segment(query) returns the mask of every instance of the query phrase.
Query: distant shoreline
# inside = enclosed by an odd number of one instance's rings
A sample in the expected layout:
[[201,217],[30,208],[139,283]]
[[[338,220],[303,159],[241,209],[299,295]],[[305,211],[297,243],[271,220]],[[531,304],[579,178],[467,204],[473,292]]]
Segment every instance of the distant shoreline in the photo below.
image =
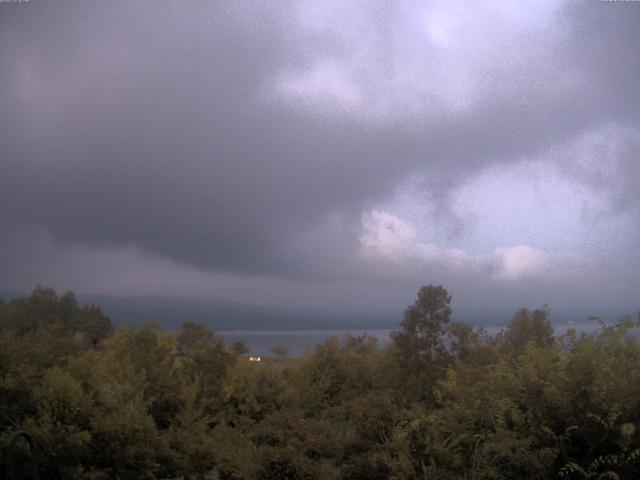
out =
[[[366,329],[331,329],[321,330],[317,329],[309,330],[256,330],[240,329],[215,331],[227,342],[243,342],[249,349],[251,354],[263,356],[271,356],[271,349],[276,346],[283,346],[289,348],[289,355],[293,357],[299,356],[309,349],[326,341],[329,337],[334,336],[341,338],[348,334],[356,336],[366,335],[370,337],[376,338],[381,347],[388,345],[391,340],[389,336],[390,332],[399,329],[399,326],[395,328],[383,329],[378,328]],[[602,327],[596,322],[564,323],[553,324],[555,336],[562,336],[568,329],[573,328],[579,333],[591,333]],[[476,328],[482,328],[489,334],[495,334],[506,328],[506,325],[493,325],[489,326],[472,326]]]

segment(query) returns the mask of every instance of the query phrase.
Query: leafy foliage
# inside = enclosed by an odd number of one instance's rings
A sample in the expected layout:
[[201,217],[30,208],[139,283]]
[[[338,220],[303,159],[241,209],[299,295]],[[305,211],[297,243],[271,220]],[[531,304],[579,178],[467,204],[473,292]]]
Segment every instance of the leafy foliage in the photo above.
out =
[[518,311],[510,325],[495,336],[460,322],[451,322],[451,297],[443,286],[423,286],[386,348],[380,348],[374,338],[362,336],[331,337],[301,358],[290,358],[285,347],[274,347],[274,356],[259,363],[249,362],[244,344],[228,345],[204,326],[187,321],[178,332],[165,332],[153,323],[113,330],[107,317],[96,306],[80,307],[72,292],[59,296],[51,289],[37,287],[30,297],[0,304],[0,462],[6,463],[9,443],[16,430],[27,430],[35,442],[37,467],[41,478],[138,479],[543,479],[640,479],[640,347],[636,335],[637,324],[628,318],[590,334],[554,336],[548,308]]

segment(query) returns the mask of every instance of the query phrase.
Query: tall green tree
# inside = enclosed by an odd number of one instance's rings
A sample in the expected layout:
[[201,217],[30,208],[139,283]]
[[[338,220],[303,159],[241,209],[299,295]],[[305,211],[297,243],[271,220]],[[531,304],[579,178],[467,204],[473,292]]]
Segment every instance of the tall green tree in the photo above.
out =
[[413,305],[406,309],[401,325],[402,329],[391,333],[391,338],[395,348],[400,366],[409,382],[404,387],[411,390],[420,400],[432,400],[432,391],[435,381],[444,375],[449,356],[444,342],[445,326],[449,323],[452,312],[450,307],[451,296],[442,285],[428,285],[422,287],[418,292],[417,299]]
[[522,353],[529,342],[533,343],[539,347],[549,347],[553,345],[555,341],[553,334],[553,329],[549,317],[550,312],[546,304],[542,309],[538,309],[531,311],[525,308],[519,309],[511,322],[508,326],[504,335],[507,349],[518,354]]

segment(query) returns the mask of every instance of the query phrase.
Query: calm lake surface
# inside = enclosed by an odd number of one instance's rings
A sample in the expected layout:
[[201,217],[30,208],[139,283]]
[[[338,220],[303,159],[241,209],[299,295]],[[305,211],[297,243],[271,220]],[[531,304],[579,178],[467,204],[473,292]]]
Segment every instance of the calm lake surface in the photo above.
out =
[[[284,346],[288,348],[290,356],[300,356],[315,345],[322,343],[331,336],[342,338],[349,333],[353,335],[366,335],[377,338],[379,346],[384,346],[390,342],[389,333],[393,330],[387,329],[372,329],[368,330],[301,330],[279,331],[221,331],[217,332],[228,343],[242,340],[250,349],[250,353],[255,355],[270,356],[272,346]],[[554,324],[555,335],[563,335],[569,328],[574,328],[579,332],[592,332],[601,327],[596,323],[579,323],[575,324]],[[485,330],[491,334],[499,332],[505,326],[484,326]]]

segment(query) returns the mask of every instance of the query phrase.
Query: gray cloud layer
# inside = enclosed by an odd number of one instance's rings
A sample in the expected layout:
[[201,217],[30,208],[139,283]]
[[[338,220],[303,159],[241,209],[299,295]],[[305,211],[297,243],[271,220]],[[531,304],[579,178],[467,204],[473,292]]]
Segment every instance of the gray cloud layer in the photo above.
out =
[[[2,222],[0,259],[7,267],[0,286],[41,281],[25,263],[52,264],[46,269],[60,284],[68,268],[53,260],[53,249],[42,259],[28,238],[43,237],[62,252],[80,248],[133,249],[141,255],[215,275],[271,276],[295,281],[380,281],[361,261],[362,216],[388,201],[406,178],[420,176],[431,201],[456,242],[472,228],[452,207],[452,193],[463,182],[491,166],[515,164],[525,158],[541,158],[608,126],[626,132],[612,161],[618,168],[610,178],[577,168],[573,158],[557,157],[552,160],[577,181],[611,197],[612,212],[638,209],[638,143],[628,139],[640,126],[640,57],[637,46],[640,6],[599,2],[567,2],[557,7],[523,7],[523,14],[504,15],[493,2],[428,3],[261,2],[258,8],[254,2],[32,2],[0,6],[0,199]],[[629,264],[630,254],[621,249],[612,263]],[[425,277],[423,269],[406,275],[409,283]],[[463,285],[472,273],[451,278]],[[130,262],[131,272],[149,266]],[[629,231],[637,235],[637,219]]]

